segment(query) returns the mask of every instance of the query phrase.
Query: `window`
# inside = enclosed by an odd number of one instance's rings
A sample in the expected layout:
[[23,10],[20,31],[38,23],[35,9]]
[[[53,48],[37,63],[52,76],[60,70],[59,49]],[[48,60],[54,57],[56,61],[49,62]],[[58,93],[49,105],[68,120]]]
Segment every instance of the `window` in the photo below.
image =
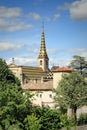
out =
[[49,97],[52,98],[52,94],[49,94]]
[[37,84],[37,80],[36,78],[36,82]]
[[42,94],[40,93],[36,94],[37,97],[42,98]]
[[42,94],[38,95],[41,97],[39,98],[42,98]]
[[46,65],[48,66],[48,61],[46,61]]
[[40,60],[40,65],[42,65],[42,60]]

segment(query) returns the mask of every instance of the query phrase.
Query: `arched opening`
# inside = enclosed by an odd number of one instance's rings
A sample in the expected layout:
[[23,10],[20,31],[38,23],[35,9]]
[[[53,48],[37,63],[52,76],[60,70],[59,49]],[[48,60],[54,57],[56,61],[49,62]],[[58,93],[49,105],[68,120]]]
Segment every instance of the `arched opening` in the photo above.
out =
[[42,65],[42,60],[40,60],[40,65]]

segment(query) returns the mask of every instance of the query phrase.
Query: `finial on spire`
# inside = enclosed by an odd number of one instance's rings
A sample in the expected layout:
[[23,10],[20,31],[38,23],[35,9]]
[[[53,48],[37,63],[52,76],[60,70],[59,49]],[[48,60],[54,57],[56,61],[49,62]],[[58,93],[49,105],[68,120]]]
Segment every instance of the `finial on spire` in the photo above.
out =
[[14,58],[12,58],[12,64],[14,64]]
[[42,32],[44,32],[44,20],[42,23]]

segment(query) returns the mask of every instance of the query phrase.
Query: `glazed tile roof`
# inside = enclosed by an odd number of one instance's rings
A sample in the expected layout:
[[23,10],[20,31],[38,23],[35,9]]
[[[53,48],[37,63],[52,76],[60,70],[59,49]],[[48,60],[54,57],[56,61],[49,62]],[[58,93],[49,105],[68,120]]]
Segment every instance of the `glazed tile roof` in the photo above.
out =
[[40,67],[24,66],[20,66],[22,67],[22,73],[30,79],[41,79],[42,77],[46,80],[54,78],[53,77],[53,73],[49,70],[48,72],[44,72],[42,68]]
[[32,78],[36,79],[35,78],[37,79],[40,78],[45,75],[45,74],[42,69],[43,68],[38,67],[26,66],[21,66],[22,70],[22,73],[26,76],[30,78],[30,79]]
[[53,88],[53,81],[46,81],[48,82],[38,83],[30,83],[23,85],[22,86],[23,89],[29,89],[31,91],[40,90],[49,91],[47,90],[52,90]]
[[44,28],[43,26],[42,36],[41,37],[41,41],[40,52],[38,58],[42,58],[49,59],[46,51],[45,39],[44,32]]

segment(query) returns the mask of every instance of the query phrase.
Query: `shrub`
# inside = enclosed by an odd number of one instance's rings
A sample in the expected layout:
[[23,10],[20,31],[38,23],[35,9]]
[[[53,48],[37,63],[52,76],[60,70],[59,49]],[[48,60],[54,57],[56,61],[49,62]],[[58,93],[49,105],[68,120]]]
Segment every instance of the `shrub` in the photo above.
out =
[[78,125],[80,125],[87,124],[87,114],[81,114],[78,120]]

